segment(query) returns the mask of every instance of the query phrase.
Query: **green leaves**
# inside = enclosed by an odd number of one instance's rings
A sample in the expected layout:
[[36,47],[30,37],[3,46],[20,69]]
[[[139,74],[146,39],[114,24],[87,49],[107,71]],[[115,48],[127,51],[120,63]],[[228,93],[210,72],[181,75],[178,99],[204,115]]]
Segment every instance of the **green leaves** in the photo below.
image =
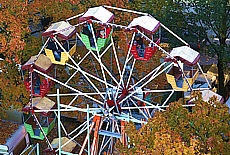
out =
[[[200,92],[193,93],[197,99],[195,102],[196,106],[192,108],[191,113],[178,102],[171,103],[169,107],[163,112],[156,112],[153,119],[149,119],[148,123],[139,130],[135,130],[134,125],[130,123],[126,128],[126,131],[130,139],[130,144],[136,144],[128,150],[133,153],[133,154],[143,152],[146,154],[213,154],[217,154],[229,152],[228,146],[230,141],[230,115],[228,112],[228,108],[227,106],[217,102],[215,98],[210,98],[212,104],[205,102],[200,99]],[[123,151],[125,149],[120,144],[120,151],[125,154]]]

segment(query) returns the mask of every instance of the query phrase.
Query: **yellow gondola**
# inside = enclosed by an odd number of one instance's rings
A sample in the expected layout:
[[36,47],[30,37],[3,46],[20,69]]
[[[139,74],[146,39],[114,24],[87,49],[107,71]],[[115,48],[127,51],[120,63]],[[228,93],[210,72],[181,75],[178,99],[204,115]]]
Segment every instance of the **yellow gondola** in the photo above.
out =
[[[181,91],[188,91],[189,85],[192,86],[193,82],[194,83],[198,76],[199,71],[198,70],[186,71],[185,70],[184,74],[186,76],[187,80],[187,82],[185,78],[186,77],[182,77],[183,76],[182,72],[179,72],[175,73],[169,72],[173,70],[173,68],[177,68],[178,67],[173,67],[167,74],[166,72],[166,77],[169,84],[171,84],[171,85],[174,90]],[[180,85],[182,86],[179,86]]]
[[[62,52],[61,53],[61,57],[60,61],[55,60],[54,54],[52,50],[45,48],[44,51],[45,49],[46,56],[50,58],[50,59],[53,64],[64,65],[68,62],[69,58],[67,54],[68,53]],[[70,52],[68,52],[71,57],[76,51],[76,44],[68,51]]]

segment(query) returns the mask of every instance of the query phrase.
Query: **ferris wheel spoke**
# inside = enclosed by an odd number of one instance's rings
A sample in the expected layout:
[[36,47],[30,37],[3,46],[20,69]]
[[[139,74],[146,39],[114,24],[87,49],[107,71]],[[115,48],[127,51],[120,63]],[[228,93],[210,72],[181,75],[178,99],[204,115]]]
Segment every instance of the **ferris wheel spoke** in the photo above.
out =
[[113,40],[113,37],[111,37],[111,41],[113,49],[114,56],[115,58],[116,64],[118,71],[118,72],[121,78],[121,67],[120,67],[118,58],[117,54]]
[[[114,76],[112,74],[103,63],[100,63],[100,61],[92,51],[91,52],[95,59],[99,62],[103,69],[104,67],[105,70],[108,74],[114,81],[118,86],[118,81],[117,81],[115,77],[114,79]],[[105,82],[106,82],[106,81],[105,80]]]
[[[97,78],[95,76],[88,74],[90,73],[88,73],[84,71],[78,66],[77,68],[69,64],[67,64],[78,71],[86,78],[87,82],[89,82],[89,85],[93,87],[99,94],[104,100],[104,97],[100,92],[93,82],[91,81],[87,75],[90,75],[92,77]],[[99,80],[98,77],[97,80]]]
[[[112,138],[113,137],[105,136],[108,140],[105,142],[103,147],[102,148],[101,153],[103,150],[104,148],[105,150],[106,146],[108,146],[108,145],[112,139]],[[107,148],[107,149],[108,149],[109,148]]]
[[98,103],[103,105],[103,102],[100,101],[86,94],[85,94],[78,90],[60,81],[55,79],[52,77],[39,71],[36,69],[34,69],[34,71],[44,76],[45,77],[50,79],[61,85],[62,85],[70,89],[71,90],[75,91],[76,92],[80,94],[78,95],[82,95]]
[[129,73],[128,82],[127,80],[126,88],[128,88],[129,84],[132,74],[133,70],[135,65],[136,59],[134,59],[133,62],[131,69]]
[[75,71],[65,83],[65,84],[69,84],[67,83],[78,73],[78,69],[77,71]]
[[[96,74],[99,79],[100,76],[97,69],[95,65],[95,63],[91,55],[90,56],[91,59],[90,59],[92,62],[92,64],[96,73]],[[102,83],[100,83],[101,88],[103,89],[104,87],[103,88]],[[104,83],[104,82],[103,81],[103,83]]]
[[[128,63],[130,59],[129,59],[131,48],[131,46],[130,46],[126,57],[122,72],[119,84],[119,86],[122,82],[123,86],[126,86],[124,84],[124,80],[123,79],[126,69]],[[131,45],[133,43],[135,35],[135,33],[134,31],[132,38]]]
[[100,56],[99,54],[99,58],[103,58],[102,57],[108,50],[112,45],[112,43],[111,42],[101,54]]
[[108,88],[108,84],[107,81],[104,70],[103,66],[104,66],[100,58],[99,57],[99,62],[101,70],[105,84],[105,87]]
[[138,107],[138,105],[134,102],[136,101],[132,101],[134,100],[130,98],[131,102],[135,105],[133,106],[136,106],[138,109],[146,119],[147,121],[148,119],[148,118],[146,114],[144,113],[142,109]]
[[84,55],[83,59],[82,57],[81,60],[77,63],[78,67],[87,57],[91,52],[89,51]]
[[[60,124],[65,134],[66,136],[67,134],[67,132],[62,122],[60,120]],[[58,118],[57,112],[55,110],[54,113],[57,118]]]
[[[70,136],[74,133],[81,128],[83,128],[79,131],[81,132],[82,130],[82,132],[85,130],[84,127],[85,129],[87,125],[87,121],[84,122],[72,131],[67,135]],[[92,118],[91,116],[91,118],[90,121]]]
[[[130,46],[127,54],[125,62],[123,68],[122,72],[118,86],[120,88],[121,85],[123,85],[123,88],[125,86],[123,78],[125,73],[126,67],[128,62],[129,54],[130,56],[131,47],[132,46]],[[134,32],[132,37],[131,44],[133,43],[135,35],[135,32]],[[115,100],[116,99],[118,95],[118,91],[117,89],[115,96]]]
[[[92,24],[91,22],[90,26],[92,31],[95,47],[96,45],[97,57],[94,58],[97,58],[98,62],[100,65],[101,70],[103,78],[105,82],[105,87],[108,88],[107,82],[104,70],[102,66],[102,63],[100,55],[97,44],[95,35],[94,30]],[[93,53],[92,51],[91,53]]]
[[68,105],[69,106],[73,104],[78,97],[80,95],[76,95],[70,102]]

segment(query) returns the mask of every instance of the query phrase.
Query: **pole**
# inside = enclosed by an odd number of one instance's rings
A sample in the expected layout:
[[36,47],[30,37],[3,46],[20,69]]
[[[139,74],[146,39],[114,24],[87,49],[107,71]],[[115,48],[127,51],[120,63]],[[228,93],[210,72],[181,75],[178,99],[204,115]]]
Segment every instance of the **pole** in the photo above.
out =
[[89,113],[89,104],[87,104],[87,130],[88,144],[88,155],[90,155],[90,128],[89,125],[90,127],[89,120],[89,116],[90,118]]
[[58,110],[58,133],[59,141],[58,139],[59,147],[59,152],[58,150],[59,153],[57,154],[61,155],[61,130],[60,121],[61,123],[60,116],[60,100],[59,91],[59,87],[57,90],[57,96]]
[[39,155],[39,143],[37,143],[37,155]]

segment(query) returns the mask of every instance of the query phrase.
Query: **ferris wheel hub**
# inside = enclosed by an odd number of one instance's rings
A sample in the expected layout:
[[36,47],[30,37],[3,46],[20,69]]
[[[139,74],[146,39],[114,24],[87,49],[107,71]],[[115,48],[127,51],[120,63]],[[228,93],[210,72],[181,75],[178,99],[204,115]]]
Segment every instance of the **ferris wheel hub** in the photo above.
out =
[[129,93],[128,89],[124,88],[122,91],[122,95],[125,96],[127,96]]

